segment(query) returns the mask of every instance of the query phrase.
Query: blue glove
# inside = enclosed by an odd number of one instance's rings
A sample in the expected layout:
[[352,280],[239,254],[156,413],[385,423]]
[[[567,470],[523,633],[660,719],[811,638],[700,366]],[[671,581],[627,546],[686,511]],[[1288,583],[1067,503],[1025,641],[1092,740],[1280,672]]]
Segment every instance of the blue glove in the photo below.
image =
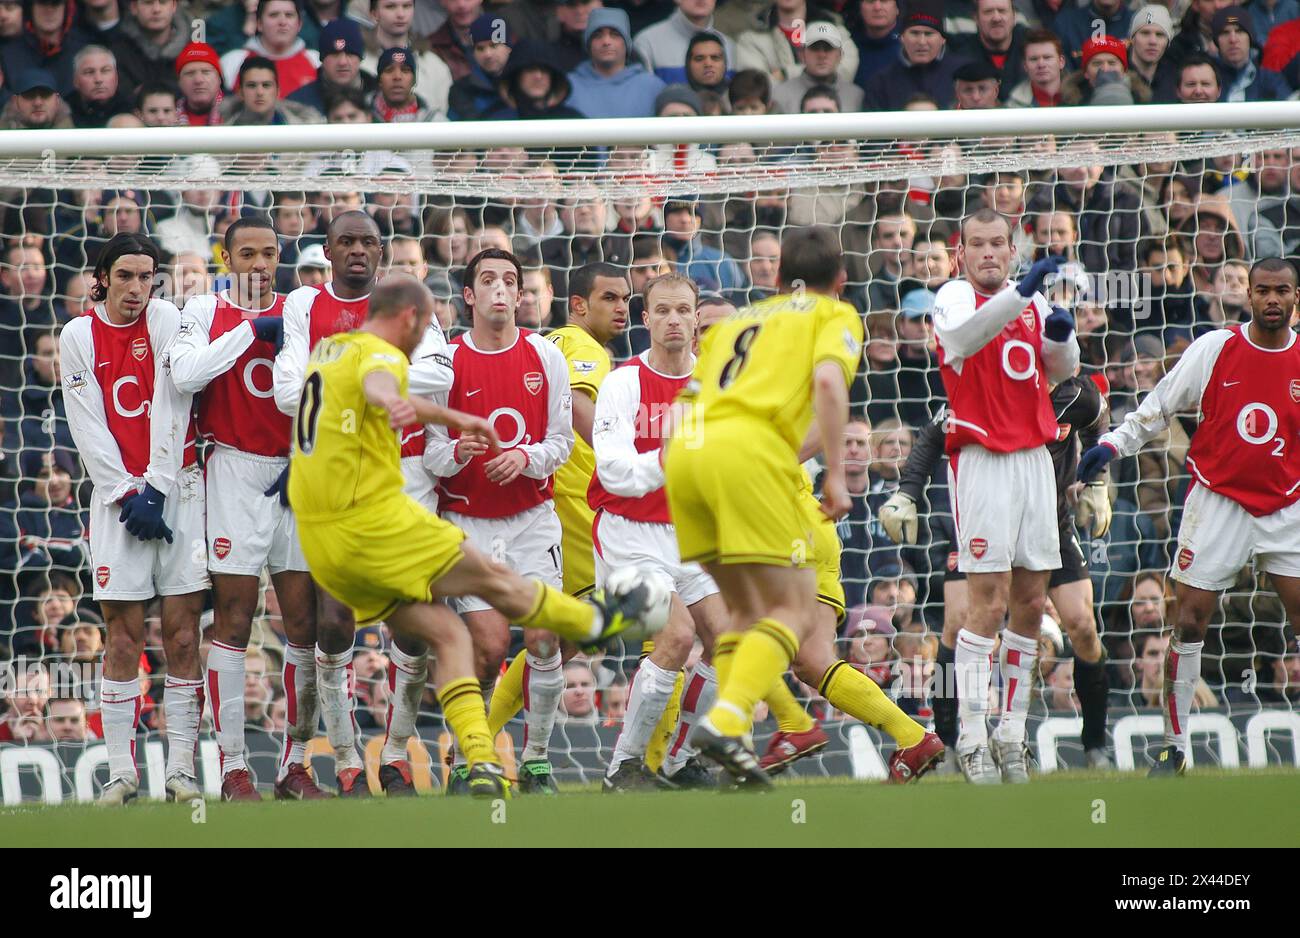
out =
[[283,344],[283,318],[276,316],[261,316],[250,320],[253,329],[257,339],[275,344],[278,353]]
[[1077,472],[1078,480],[1087,483],[1092,482],[1106,467],[1108,463],[1118,455],[1116,450],[1110,445],[1105,443],[1099,443],[1083,453],[1080,459]]
[[164,539],[170,544],[173,540],[173,532],[164,522],[162,516],[165,500],[165,496],[147,483],[144,490],[133,495],[123,501],[119,521],[123,523],[129,533],[142,541]]
[[1048,276],[1056,273],[1067,261],[1062,255],[1048,255],[1034,263],[1017,285],[1016,289],[1024,297],[1028,299],[1041,289],[1043,283]]
[[280,503],[282,507],[289,508],[288,489],[289,471],[289,467],[287,464],[275,481],[263,492],[268,497],[278,497]]
[[1053,306],[1052,311],[1045,319],[1043,331],[1044,337],[1055,342],[1064,342],[1069,339],[1075,328],[1074,320],[1071,314],[1061,307]]

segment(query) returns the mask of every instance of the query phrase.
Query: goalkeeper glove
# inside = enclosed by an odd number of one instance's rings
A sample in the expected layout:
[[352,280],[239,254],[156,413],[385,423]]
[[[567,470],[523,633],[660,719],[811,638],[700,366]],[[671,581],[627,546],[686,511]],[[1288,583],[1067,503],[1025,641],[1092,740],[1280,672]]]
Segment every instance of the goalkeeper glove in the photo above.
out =
[[1108,488],[1105,482],[1097,481],[1085,485],[1080,493],[1076,511],[1076,521],[1078,525],[1089,531],[1094,538],[1104,537],[1110,527],[1112,514]]
[[1117,450],[1111,445],[1103,442],[1092,447],[1082,454],[1078,465],[1077,476],[1078,480],[1089,484],[1104,470],[1108,463],[1118,455]]
[[892,541],[896,544],[916,545],[918,536],[918,516],[916,504],[913,499],[901,491],[893,494],[879,511],[879,521]]
[[1066,261],[1065,257],[1058,255],[1048,255],[1034,263],[1017,285],[1016,289],[1026,299],[1030,298],[1041,289],[1046,278],[1050,275],[1055,274]]
[[163,520],[162,515],[166,497],[151,485],[146,484],[143,490],[123,500],[119,521],[123,523],[129,533],[142,541],[164,539],[170,544],[173,540],[173,533]]

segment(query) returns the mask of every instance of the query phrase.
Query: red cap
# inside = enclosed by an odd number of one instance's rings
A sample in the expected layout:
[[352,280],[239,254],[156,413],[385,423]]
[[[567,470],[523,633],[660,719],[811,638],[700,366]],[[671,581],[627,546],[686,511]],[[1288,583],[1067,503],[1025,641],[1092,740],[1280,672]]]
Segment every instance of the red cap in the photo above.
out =
[[1100,53],[1108,53],[1118,58],[1122,66],[1127,70],[1127,47],[1123,40],[1108,35],[1097,38],[1091,38],[1082,45],[1082,68],[1086,69],[1091,58]]
[[198,62],[209,64],[220,73],[221,69],[220,58],[214,48],[209,44],[198,42],[191,42],[182,49],[175,62],[175,71],[178,77],[186,65]]

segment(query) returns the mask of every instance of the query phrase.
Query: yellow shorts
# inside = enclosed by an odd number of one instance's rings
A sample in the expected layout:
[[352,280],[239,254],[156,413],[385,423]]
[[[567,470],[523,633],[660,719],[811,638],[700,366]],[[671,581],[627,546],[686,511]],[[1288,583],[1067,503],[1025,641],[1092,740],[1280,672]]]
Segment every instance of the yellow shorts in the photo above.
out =
[[466,536],[460,529],[427,511],[410,497],[404,495],[388,504],[363,506],[341,515],[297,519],[299,539],[313,578],[324,589],[354,611],[358,629],[382,620],[403,602],[432,602],[431,584],[446,574],[464,556],[461,545]]
[[787,567],[806,567],[812,562],[812,530],[806,513],[796,498],[801,473],[786,443],[770,425],[749,419],[707,424],[698,438],[675,437],[665,460],[667,497],[683,562],[755,563]]
[[838,620],[844,619],[845,611],[845,597],[840,568],[842,546],[836,531],[836,525],[821,512],[819,500],[810,492],[805,490],[800,492],[799,499],[807,515],[809,524],[813,525],[813,548],[817,581],[817,600],[834,609]]
[[581,597],[595,588],[595,574],[593,543],[593,527],[595,512],[590,508],[586,498],[555,493],[554,498],[555,508],[562,527],[563,589],[566,594]]

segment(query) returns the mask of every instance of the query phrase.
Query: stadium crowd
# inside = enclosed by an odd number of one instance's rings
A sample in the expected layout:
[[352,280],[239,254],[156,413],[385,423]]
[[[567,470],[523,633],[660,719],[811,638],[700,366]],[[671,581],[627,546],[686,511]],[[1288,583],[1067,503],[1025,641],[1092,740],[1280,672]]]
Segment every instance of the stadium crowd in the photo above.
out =
[[[618,361],[647,348],[638,295],[649,277],[679,270],[701,286],[701,308],[739,306],[775,292],[780,234],[791,225],[828,224],[839,230],[849,273],[848,298],[864,315],[868,342],[852,395],[845,454],[854,508],[840,525],[849,613],[841,633],[842,657],[897,694],[905,710],[925,721],[953,529],[943,472],[935,475],[918,544],[894,544],[878,520],[919,432],[943,407],[930,315],[937,288],[956,274],[957,219],[984,205],[1011,218],[1019,265],[1056,253],[1072,262],[1055,289],[1076,316],[1083,372],[1102,388],[1113,425],[1131,412],[1197,335],[1249,318],[1245,272],[1255,258],[1295,255],[1300,242],[1300,147],[1193,160],[950,176],[698,198],[608,198],[592,187],[564,200],[245,189],[105,190],[0,188],[0,426],[0,658],[93,665],[104,647],[103,623],[89,596],[88,483],[63,410],[58,331],[87,308],[88,275],[104,242],[122,231],[149,234],[163,250],[177,296],[209,293],[223,278],[217,247],[226,227],[240,215],[268,212],[281,241],[280,292],[325,281],[324,231],[335,215],[359,207],[375,217],[387,242],[387,265],[428,282],[449,336],[466,328],[460,278],[466,260],[485,246],[513,250],[525,263],[519,325],[544,331],[566,323],[569,272],[596,259],[626,267],[634,291],[629,329],[610,348]],[[1300,5],[1293,0],[1228,5],[1218,0],[1127,6],[1120,0],[1077,6],[1057,0],[843,0],[820,5],[804,0],[574,0],[562,3],[405,0],[208,3],[171,0],[0,0],[0,127],[7,129],[594,118],[1284,100],[1300,89]],[[1081,531],[1092,566],[1115,710],[1157,706],[1172,591],[1165,577],[1190,476],[1184,462],[1196,416],[1187,414],[1141,452],[1111,465],[1112,528],[1105,538]],[[1198,705],[1236,709],[1300,703],[1300,654],[1269,584],[1244,569],[1210,634]],[[852,144],[830,142],[791,147],[675,145],[612,148],[598,157],[611,172],[710,171],[725,165],[852,160]],[[0,711],[0,742],[80,741],[99,734],[93,700],[52,693],[48,672],[21,675]],[[266,589],[248,659],[246,723],[270,731],[283,730],[282,632],[274,589]],[[635,658],[604,657],[566,665],[563,708],[568,721],[618,722]],[[382,628],[357,633],[358,722],[364,733],[382,732],[389,685]],[[1071,651],[1059,628],[1044,631],[1039,710],[1074,711]],[[487,169],[562,176],[570,167],[544,153],[502,147],[471,156]],[[140,671],[148,727],[161,731],[163,659],[156,615]],[[220,167],[201,155],[181,162],[177,176],[212,177]],[[800,689],[817,716],[832,716],[814,688]],[[397,177],[412,170],[398,155],[377,169]]]

